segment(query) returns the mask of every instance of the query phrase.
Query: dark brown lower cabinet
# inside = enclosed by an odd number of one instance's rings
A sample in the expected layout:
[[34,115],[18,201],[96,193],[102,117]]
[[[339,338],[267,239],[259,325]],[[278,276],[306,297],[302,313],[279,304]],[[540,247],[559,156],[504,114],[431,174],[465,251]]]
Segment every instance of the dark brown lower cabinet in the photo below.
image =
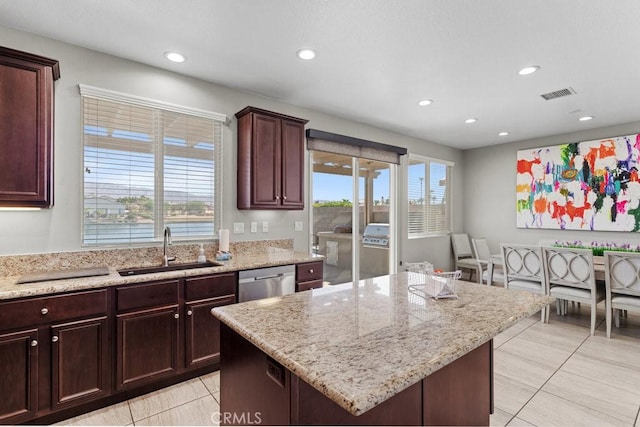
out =
[[163,307],[123,314],[117,316],[117,389],[124,389],[132,387],[175,374],[178,370],[178,325],[179,317],[177,305]]
[[97,290],[55,294],[0,302],[0,424],[37,423],[55,422],[212,371],[218,367],[220,356],[220,322],[210,314],[212,308],[236,302],[237,272],[206,275],[123,285]]
[[110,364],[107,329],[107,316],[97,318],[77,321],[51,326],[52,382],[52,409],[56,410],[105,396],[110,393]]
[[186,303],[186,332],[185,337],[186,343],[186,367],[191,368],[210,363],[219,363],[220,351],[220,321],[211,314],[211,309],[217,307],[235,303],[235,295],[227,295],[227,296]]
[[38,383],[38,329],[30,329],[13,333],[0,334],[0,424],[14,424],[26,421],[34,417],[37,411]]

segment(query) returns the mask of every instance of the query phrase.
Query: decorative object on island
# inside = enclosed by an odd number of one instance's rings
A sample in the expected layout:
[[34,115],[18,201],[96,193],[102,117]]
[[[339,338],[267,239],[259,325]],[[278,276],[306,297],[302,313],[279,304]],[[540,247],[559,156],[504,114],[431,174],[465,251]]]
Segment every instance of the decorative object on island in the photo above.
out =
[[47,208],[53,205],[53,175],[54,81],[60,78],[59,61],[7,48],[0,46],[0,116],[3,120],[0,124],[0,198],[0,207],[26,207]]
[[304,125],[309,121],[253,107],[246,107],[235,115],[238,120],[237,189],[237,209],[246,209],[304,210]]
[[640,231],[640,181],[638,174],[640,147],[640,133],[624,136],[517,151],[516,211],[517,215],[517,226],[521,228],[540,228],[601,231]]

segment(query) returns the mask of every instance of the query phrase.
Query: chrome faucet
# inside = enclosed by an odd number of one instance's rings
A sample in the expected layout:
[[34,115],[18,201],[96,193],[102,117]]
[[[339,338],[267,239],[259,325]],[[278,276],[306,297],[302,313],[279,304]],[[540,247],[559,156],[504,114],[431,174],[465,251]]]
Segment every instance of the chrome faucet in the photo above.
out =
[[171,239],[171,231],[170,227],[166,226],[164,230],[163,253],[163,266],[168,266],[170,261],[174,261],[176,258],[175,256],[169,257],[167,254],[167,247],[172,244]]

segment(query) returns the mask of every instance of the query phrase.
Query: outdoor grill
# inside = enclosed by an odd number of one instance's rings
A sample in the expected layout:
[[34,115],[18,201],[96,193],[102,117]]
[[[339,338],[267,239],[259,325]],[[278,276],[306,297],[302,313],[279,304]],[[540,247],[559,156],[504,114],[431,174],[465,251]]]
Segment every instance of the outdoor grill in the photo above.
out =
[[390,235],[389,228],[389,224],[377,223],[369,223],[365,228],[363,233],[362,242],[363,246],[388,248]]

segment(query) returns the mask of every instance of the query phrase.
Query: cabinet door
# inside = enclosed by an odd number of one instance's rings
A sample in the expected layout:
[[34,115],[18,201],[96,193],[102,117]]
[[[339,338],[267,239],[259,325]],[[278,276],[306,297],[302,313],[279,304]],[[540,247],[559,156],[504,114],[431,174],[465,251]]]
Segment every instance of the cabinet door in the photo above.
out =
[[281,119],[261,114],[253,114],[252,143],[252,205],[255,207],[276,207],[280,205],[281,193],[280,175],[281,165],[281,158],[280,154],[281,146]]
[[0,48],[0,134],[0,206],[39,207],[48,207],[52,205],[52,184],[53,116],[53,81],[56,76],[53,69],[58,70],[56,61],[1,47]]
[[37,370],[38,360],[38,332],[36,328],[14,333],[0,334],[0,424],[14,424],[25,421],[34,417],[37,410],[38,380]]
[[102,317],[51,326],[52,376],[52,409],[58,409],[108,395],[110,391],[110,376],[109,353],[107,335],[107,317]]
[[287,209],[304,209],[304,124],[283,119],[282,126],[282,206]]
[[186,304],[186,367],[190,368],[206,364],[219,363],[220,345],[220,321],[211,314],[211,308],[235,303],[235,295],[226,295],[228,296],[189,303]]
[[175,374],[178,369],[178,331],[179,317],[177,305],[154,309],[134,312],[117,316],[117,388],[121,389],[134,387],[138,385]]

